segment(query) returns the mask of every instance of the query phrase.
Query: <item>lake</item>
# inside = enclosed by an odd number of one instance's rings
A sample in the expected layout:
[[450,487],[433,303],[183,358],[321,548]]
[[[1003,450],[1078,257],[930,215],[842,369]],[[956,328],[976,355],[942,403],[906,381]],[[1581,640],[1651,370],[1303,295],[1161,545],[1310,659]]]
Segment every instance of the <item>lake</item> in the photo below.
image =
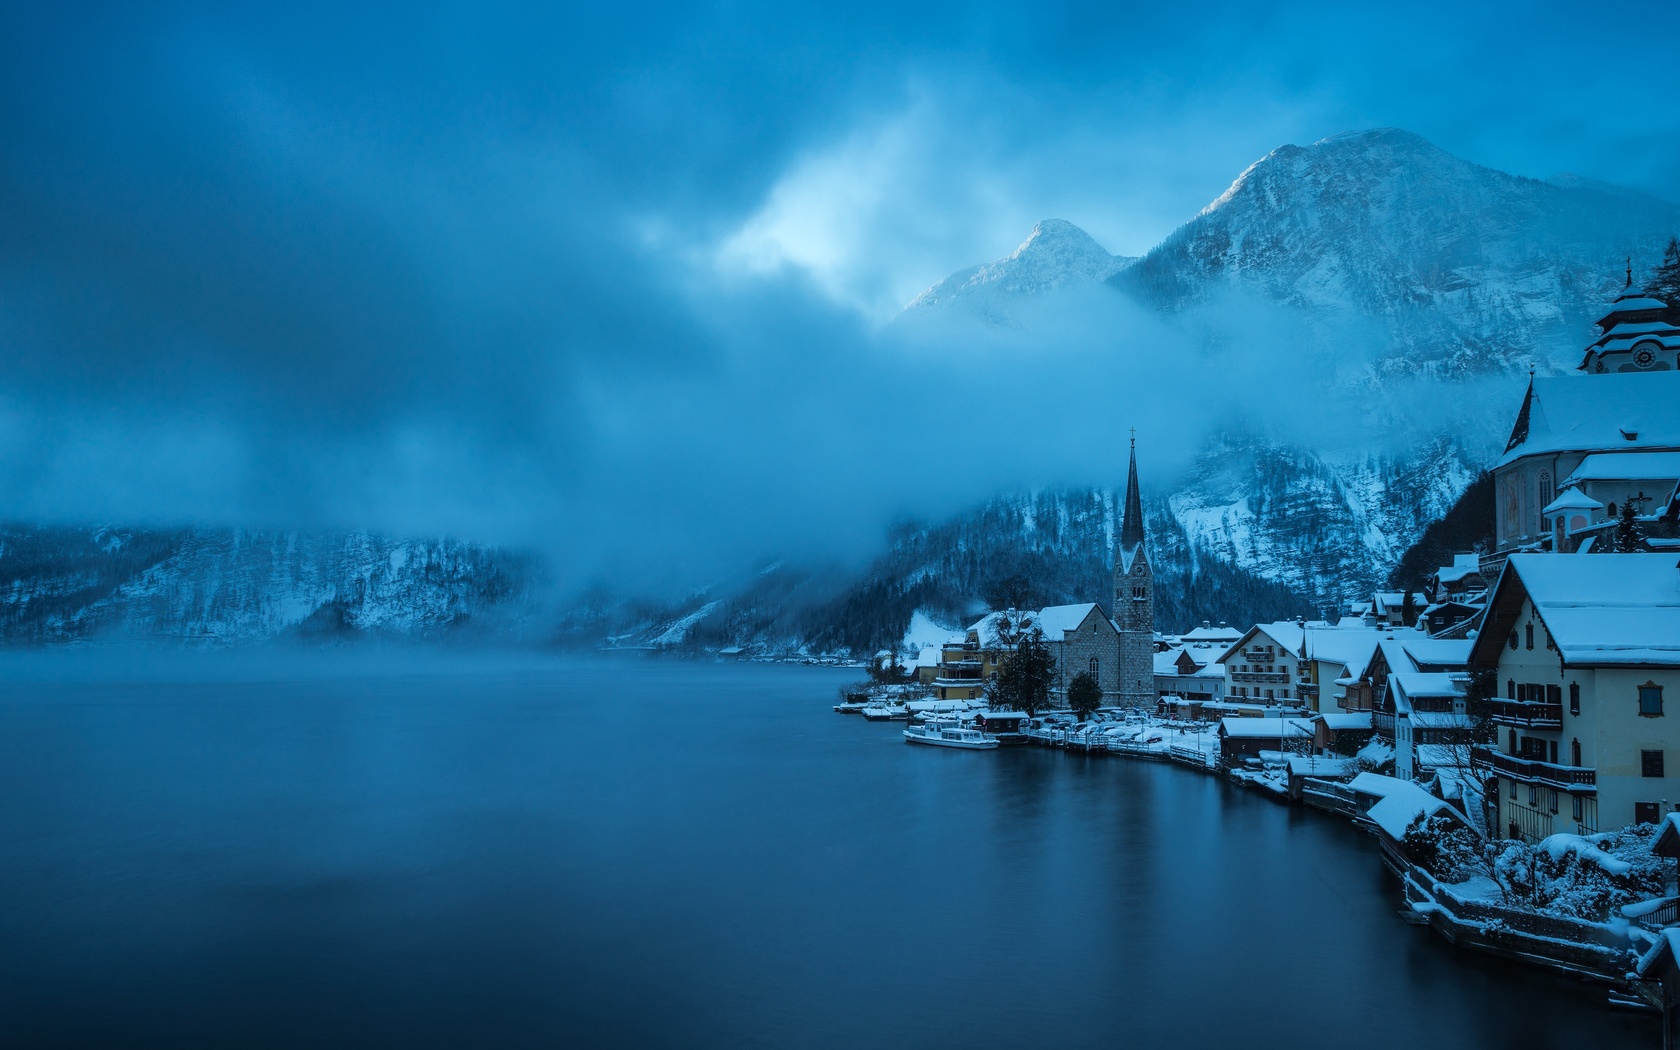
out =
[[905,746],[899,727],[832,713],[835,687],[859,673],[810,667],[458,656],[184,658],[177,666],[83,652],[12,663],[0,711],[0,1045],[27,1047],[921,1046],[1570,1047],[1657,1046],[1655,1019],[1607,1010],[1602,989],[1456,951],[1398,916],[1398,891],[1371,839],[1340,819],[1283,805],[1178,767],[1028,748],[969,753]]

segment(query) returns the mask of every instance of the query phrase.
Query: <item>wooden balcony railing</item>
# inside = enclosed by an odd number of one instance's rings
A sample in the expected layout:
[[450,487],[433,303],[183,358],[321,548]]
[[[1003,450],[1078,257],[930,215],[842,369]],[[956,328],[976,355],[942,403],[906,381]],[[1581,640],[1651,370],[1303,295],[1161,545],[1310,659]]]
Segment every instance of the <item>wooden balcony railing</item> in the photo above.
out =
[[1493,720],[1499,724],[1528,727],[1561,728],[1562,712],[1562,703],[1531,702],[1500,699],[1496,699],[1491,702]]
[[1490,768],[1501,775],[1527,782],[1562,788],[1596,788],[1596,769],[1561,765],[1507,754],[1484,747],[1474,747],[1472,751],[1472,762]]

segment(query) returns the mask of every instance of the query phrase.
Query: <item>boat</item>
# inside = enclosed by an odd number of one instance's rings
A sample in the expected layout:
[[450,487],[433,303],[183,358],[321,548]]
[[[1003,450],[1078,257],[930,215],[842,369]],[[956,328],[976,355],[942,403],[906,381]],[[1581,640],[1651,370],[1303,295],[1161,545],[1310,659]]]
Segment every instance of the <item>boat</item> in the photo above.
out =
[[866,705],[861,712],[865,718],[871,721],[887,721],[892,720],[907,721],[910,716],[909,710],[901,703],[889,703],[877,700]]
[[999,741],[977,729],[946,724],[930,723],[909,726],[902,732],[907,743],[977,750],[998,748]]
[[869,701],[865,700],[849,700],[833,706],[833,710],[843,714],[855,714],[862,713],[868,705]]

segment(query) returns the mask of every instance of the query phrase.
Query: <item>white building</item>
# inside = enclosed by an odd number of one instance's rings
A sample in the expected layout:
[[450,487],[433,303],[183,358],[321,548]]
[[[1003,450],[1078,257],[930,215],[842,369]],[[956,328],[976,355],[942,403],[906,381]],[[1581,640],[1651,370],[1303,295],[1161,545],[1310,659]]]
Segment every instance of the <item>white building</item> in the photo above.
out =
[[1589,832],[1656,820],[1680,803],[1680,650],[1680,568],[1672,557],[1650,554],[1547,555],[1513,553],[1495,585],[1484,625],[1473,644],[1469,660],[1472,670],[1495,669],[1501,697],[1493,702],[1493,720],[1499,728],[1495,748],[1476,753],[1485,771],[1498,777],[1497,833],[1534,840],[1557,831]]

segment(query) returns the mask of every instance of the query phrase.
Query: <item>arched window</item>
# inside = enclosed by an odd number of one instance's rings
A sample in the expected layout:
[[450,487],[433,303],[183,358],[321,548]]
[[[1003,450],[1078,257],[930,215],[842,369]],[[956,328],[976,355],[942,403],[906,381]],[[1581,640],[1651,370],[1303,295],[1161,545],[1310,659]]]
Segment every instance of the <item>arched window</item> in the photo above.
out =
[[1581,755],[1581,747],[1578,739],[1573,739],[1571,743],[1571,765],[1577,767],[1582,766]]
[[1514,627],[1509,637],[1509,646],[1512,650],[1516,650],[1518,647],[1518,641],[1517,634]]
[[1534,627],[1532,621],[1526,625],[1526,648],[1530,650],[1534,649]]
[[1538,481],[1539,497],[1538,508],[1542,511],[1553,502],[1555,497],[1552,477],[1548,470],[1540,473]]
[[1099,659],[1093,656],[1089,661],[1089,674],[1094,679],[1098,678],[1099,674]]
[[1508,679],[1507,686],[1507,699],[1512,700],[1516,700],[1516,685],[1513,679]]
[[1580,715],[1580,684],[1572,682],[1569,687],[1570,699],[1570,715]]

